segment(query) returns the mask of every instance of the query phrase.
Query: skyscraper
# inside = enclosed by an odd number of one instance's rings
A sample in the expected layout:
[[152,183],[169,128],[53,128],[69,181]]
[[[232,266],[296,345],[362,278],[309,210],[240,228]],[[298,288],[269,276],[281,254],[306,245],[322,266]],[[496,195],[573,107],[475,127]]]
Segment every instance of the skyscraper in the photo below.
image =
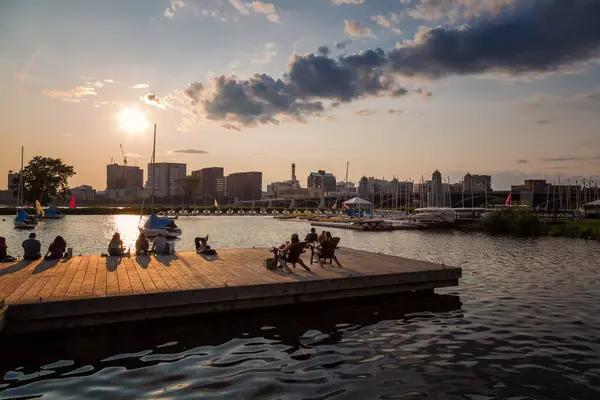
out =
[[262,172],[251,171],[253,172],[241,172],[229,174],[226,180],[227,195],[230,200],[238,199],[239,200],[259,200],[262,196]]
[[115,163],[107,165],[107,184],[106,188],[109,190],[116,189],[126,189],[143,188],[143,170],[136,166],[119,165]]
[[430,205],[434,207],[438,207],[442,206],[443,202],[444,195],[443,190],[443,186],[441,173],[436,169],[432,175],[431,188],[432,193],[431,194],[431,203]]
[[206,195],[216,197],[218,192],[220,179],[224,177],[224,167],[208,167],[196,171],[192,171],[191,175],[199,178],[200,182],[198,191],[202,196]]
[[[159,163],[155,163],[154,167],[150,162],[148,165],[148,179],[146,183],[146,188],[151,195],[153,186],[154,186],[154,196],[159,198],[172,196],[181,195],[181,189],[180,182],[186,175],[186,164],[180,163],[174,163],[163,162]],[[153,182],[154,173],[156,173],[155,181]]]

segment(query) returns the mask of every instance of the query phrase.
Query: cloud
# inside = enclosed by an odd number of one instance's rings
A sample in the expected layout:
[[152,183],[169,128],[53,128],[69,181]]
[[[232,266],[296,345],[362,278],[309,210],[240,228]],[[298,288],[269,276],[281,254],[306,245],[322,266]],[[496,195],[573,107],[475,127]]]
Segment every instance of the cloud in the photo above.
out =
[[275,50],[276,46],[275,43],[267,42],[269,43],[265,43],[263,50],[259,57],[252,59],[252,63],[267,64],[269,64],[277,55],[277,51]]
[[146,104],[154,106],[159,108],[164,109],[166,108],[166,104],[163,98],[161,98],[155,94],[153,93],[147,93],[143,96],[139,98],[146,103]]
[[371,29],[365,26],[364,26],[353,20],[344,20],[344,32],[349,36],[354,39],[358,39],[361,37],[367,37],[376,38],[376,37]]
[[235,9],[242,15],[249,15],[251,11],[257,13],[261,13],[266,15],[268,20],[272,22],[276,23],[280,21],[280,17],[276,10],[275,6],[271,3],[267,3],[257,0],[251,2],[245,3],[240,0],[230,0],[230,2]]
[[345,40],[343,41],[335,42],[334,45],[337,50],[341,50],[345,49],[347,45],[351,43],[351,40]]
[[573,162],[571,161],[580,162],[591,162],[600,161],[600,156],[564,156],[560,157],[543,157],[539,159],[541,162],[548,163],[554,163]]
[[583,115],[596,116],[600,111],[600,87],[591,91],[578,93],[570,95],[555,96],[545,93],[536,93],[522,100],[515,103],[505,103],[525,114],[529,115],[533,115],[537,117],[536,124],[552,124],[555,120],[576,119],[580,119]]
[[330,49],[326,46],[322,46],[318,47],[317,53],[321,54],[321,55],[325,56],[329,55],[330,51]]
[[388,114],[395,114],[399,115],[403,113],[403,111],[399,109],[389,109],[387,110]]
[[137,84],[130,87],[133,89],[145,89],[150,87],[150,85],[146,84]]
[[560,0],[547,0],[534,2],[514,12],[501,14],[494,18],[482,19],[476,24],[450,29],[439,27],[421,31],[414,38],[399,48],[392,51],[389,56],[389,66],[402,76],[438,79],[450,76],[501,72],[510,75],[524,75],[532,73],[545,73],[558,70],[576,62],[588,60],[597,56],[600,43],[600,33],[597,22],[600,18],[600,2],[587,0],[575,2]]
[[209,152],[204,150],[188,148],[189,149],[181,149],[171,150],[171,153],[176,154],[209,154]]
[[[432,93],[420,88],[406,88],[400,81],[406,82],[407,78],[441,79],[454,76],[502,72],[517,75],[521,75],[558,69],[567,64],[590,59],[596,55],[600,44],[600,32],[597,22],[600,18],[600,2],[594,1],[567,2],[556,0],[534,2],[518,12],[502,14],[495,18],[483,19],[473,26],[465,26],[454,29],[442,28],[425,29],[416,34],[414,38],[387,53],[380,48],[334,57],[311,53],[305,54],[294,53],[282,78],[274,78],[265,74],[255,74],[246,79],[223,75],[215,77],[208,86],[195,82],[182,91],[196,114],[210,120],[239,127],[268,123],[278,123],[282,120],[304,121],[311,116],[324,116],[330,102],[346,103],[370,97],[396,97],[414,93],[429,99]],[[590,110],[598,110],[600,91],[576,96],[568,100],[574,104],[582,104]]]
[[365,109],[361,110],[357,110],[353,112],[354,115],[363,117],[364,116],[369,116],[375,114],[376,111],[371,109]]
[[516,161],[517,163],[521,164],[525,164],[529,163],[529,161],[525,159],[520,159]]
[[[412,8],[404,11],[403,15],[416,19],[433,21],[446,20],[450,22],[455,22],[461,19],[466,20],[472,20],[479,17],[487,15],[497,15],[506,10],[518,6],[526,6],[531,1],[525,0],[425,0],[421,0]],[[402,2],[407,5],[410,1]]]
[[42,93],[50,97],[58,98],[64,101],[71,102],[80,102],[80,99],[87,96],[93,96],[97,95],[95,88],[86,86],[79,86],[75,88],[70,90],[64,90],[46,89],[42,90]]
[[104,82],[109,83],[114,83],[114,80],[110,79],[105,79]]
[[552,124],[553,122],[554,121],[550,120],[541,119],[536,121],[537,124]]
[[185,2],[184,2],[180,0],[171,0],[170,5],[164,10],[163,15],[168,18],[172,19],[177,11],[178,10],[186,6]]
[[364,4],[366,0],[331,0],[332,4],[337,5],[350,4],[357,5]]
[[141,158],[142,156],[136,153],[125,153],[125,156],[128,158]]
[[241,131],[241,129],[235,125],[228,123],[223,123],[225,124],[221,124],[221,127],[228,130],[232,130]]
[[382,27],[394,33],[395,34],[401,34],[402,32],[400,29],[394,26],[397,21],[398,23],[398,17],[394,14],[393,13],[391,18],[381,15],[372,16],[371,19],[372,20]]

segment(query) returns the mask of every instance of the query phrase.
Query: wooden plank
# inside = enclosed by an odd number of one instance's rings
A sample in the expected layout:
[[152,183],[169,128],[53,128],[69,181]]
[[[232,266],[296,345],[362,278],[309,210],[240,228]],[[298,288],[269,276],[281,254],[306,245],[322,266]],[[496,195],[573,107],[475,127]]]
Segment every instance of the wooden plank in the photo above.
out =
[[156,271],[164,281],[168,288],[168,290],[181,290],[181,286],[177,283],[165,269],[163,265],[153,257],[150,257],[149,271],[152,270]]
[[146,293],[146,291],[134,264],[133,260],[130,258],[124,258],[123,262],[126,268],[126,270],[132,290],[134,294],[142,294]]
[[96,254],[91,256],[87,270],[79,293],[79,297],[92,297],[94,293],[94,288],[98,267],[100,256]]
[[119,261],[117,257],[106,257],[106,296],[118,296],[120,293],[119,286],[119,282],[117,272],[118,265]]
[[106,258],[100,257],[98,261],[94,283],[93,292],[93,297],[105,297],[107,292],[107,269]]
[[145,256],[131,258],[131,262],[136,270],[146,293],[153,293],[159,291],[153,280],[150,276],[144,264],[144,258],[150,258]]
[[63,298],[69,287],[77,270],[80,263],[82,262],[83,258],[82,256],[77,256],[70,259],[66,270],[61,279],[55,287],[50,296],[47,296],[47,299],[52,300],[59,300]]
[[69,298],[73,298],[78,296],[84,281],[91,259],[91,256],[83,256],[83,258],[79,264],[79,265],[68,288],[63,297],[63,299]]
[[41,273],[35,271],[40,267],[40,265],[43,261],[43,259],[39,259],[41,260],[34,261],[31,266],[30,274],[27,279],[18,286],[10,295],[5,298],[5,302],[8,304],[13,304],[17,302],[37,281],[41,277]]
[[59,283],[63,278],[69,267],[72,261],[72,257],[71,259],[63,259],[54,267],[55,271],[51,278],[47,282],[37,295],[39,299],[40,297],[44,301],[48,300],[53,292],[56,288]]
[[181,289],[193,289],[194,285],[185,277],[177,271],[176,263],[177,265],[177,259],[173,257],[169,257],[169,260],[163,259],[165,258],[156,260],[163,270],[168,273],[170,277],[174,280]]
[[146,259],[144,256],[144,262],[146,266],[146,270],[148,274],[151,278],[157,288],[159,292],[165,291],[169,291],[170,289],[169,285],[167,284],[158,271],[155,266],[152,265],[152,257],[148,256]]
[[133,294],[132,288],[125,263],[126,257],[121,258],[116,270],[119,288],[119,295],[128,295]]
[[21,260],[16,262],[7,265],[7,266],[0,269],[0,299],[6,298],[28,279],[36,267],[38,262],[34,261]]
[[205,279],[208,280],[213,287],[221,287],[225,286],[227,280],[214,271],[214,267],[210,265],[218,263],[223,261],[209,262],[205,260],[200,256],[196,254],[193,255],[199,258],[192,258],[192,254],[179,254],[179,258],[190,268],[194,270],[199,274]]
[[60,269],[61,260],[49,260],[41,263],[37,266],[43,266],[44,270],[40,274],[39,272],[39,277],[35,283],[26,291],[21,298],[14,302],[21,302],[42,301],[44,297],[39,295],[40,293],[50,280],[56,273]]

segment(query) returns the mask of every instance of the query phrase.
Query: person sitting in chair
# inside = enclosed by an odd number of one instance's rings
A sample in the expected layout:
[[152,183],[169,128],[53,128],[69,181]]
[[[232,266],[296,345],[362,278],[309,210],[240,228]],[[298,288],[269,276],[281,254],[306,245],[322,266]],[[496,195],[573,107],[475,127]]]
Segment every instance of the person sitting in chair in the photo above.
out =
[[120,257],[124,255],[124,252],[123,243],[118,232],[116,232],[109,243],[108,250],[108,254],[111,256],[115,256]]
[[54,240],[50,245],[47,252],[46,259],[54,259],[54,260],[63,258],[66,252],[67,242],[61,236],[57,236]]
[[24,250],[24,254],[23,259],[26,260],[36,260],[41,258],[41,244],[36,238],[36,234],[32,232],[27,240],[23,241],[22,246]]
[[318,241],[318,234],[316,233],[316,229],[313,227],[308,235],[306,236],[305,241],[309,243],[313,243]]
[[144,233],[140,233],[136,241],[136,255],[144,255],[149,253],[149,246],[150,248],[149,242]]
[[159,255],[165,255],[169,254],[169,245],[165,237],[159,236],[158,236],[154,239],[151,250],[154,254]]

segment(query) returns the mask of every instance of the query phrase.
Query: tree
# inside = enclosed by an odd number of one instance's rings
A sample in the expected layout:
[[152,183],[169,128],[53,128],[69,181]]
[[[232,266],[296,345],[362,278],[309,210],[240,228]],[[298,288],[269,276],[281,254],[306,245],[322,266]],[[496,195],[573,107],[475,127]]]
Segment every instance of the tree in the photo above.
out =
[[201,183],[200,177],[196,176],[186,176],[179,181],[183,197],[186,199],[186,204],[189,206],[193,201],[197,194],[200,189]]
[[[35,156],[25,167],[22,172],[23,178],[23,200],[31,202],[38,200],[44,204],[50,203],[54,198],[64,199],[68,191],[68,179],[76,174],[73,167],[63,163],[61,159],[55,159],[47,157]],[[19,187],[19,180],[10,183],[10,189],[13,189],[17,194]]]

